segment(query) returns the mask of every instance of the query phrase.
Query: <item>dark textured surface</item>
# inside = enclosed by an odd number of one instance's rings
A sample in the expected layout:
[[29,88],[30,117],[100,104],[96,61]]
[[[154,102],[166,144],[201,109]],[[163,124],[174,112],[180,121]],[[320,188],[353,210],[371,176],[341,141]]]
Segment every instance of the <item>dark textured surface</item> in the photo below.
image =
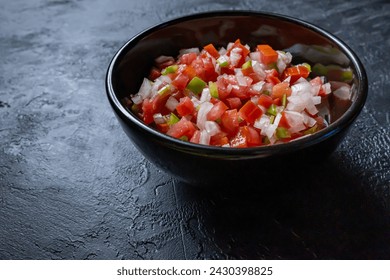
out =
[[[257,259],[390,259],[390,118],[389,114],[390,98],[390,3],[386,1],[279,1],[165,1],[42,0],[26,1],[1,1],[0,24],[0,259]],[[307,176],[296,178],[291,174],[276,182],[259,180],[262,188],[249,190],[242,186],[236,190],[213,192],[174,181],[146,161],[129,141],[116,120],[104,93],[104,77],[109,62],[114,53],[127,39],[150,26],[175,17],[196,12],[222,9],[246,9],[276,12],[298,17],[311,22],[333,33],[351,46],[365,65],[369,80],[369,95],[365,108],[343,143],[330,159],[309,170]]]

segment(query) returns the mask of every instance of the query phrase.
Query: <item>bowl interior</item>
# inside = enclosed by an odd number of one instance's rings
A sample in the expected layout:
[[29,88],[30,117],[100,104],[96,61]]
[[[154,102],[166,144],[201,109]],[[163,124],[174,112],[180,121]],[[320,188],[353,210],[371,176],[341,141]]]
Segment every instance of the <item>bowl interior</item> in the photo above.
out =
[[[349,82],[352,87],[352,102],[330,102],[331,124],[336,122],[349,110],[351,116],[361,109],[365,100],[365,96],[359,93],[366,91],[365,73],[359,61],[348,47],[336,38],[325,31],[317,27],[302,21],[279,15],[248,12],[238,12],[231,11],[200,14],[177,19],[151,28],[134,37],[126,43],[113,59],[113,63],[111,77],[113,90],[120,104],[121,99],[137,92],[144,77],[147,77],[156,57],[163,55],[177,56],[180,49],[198,47],[211,43],[218,47],[225,46],[230,42],[239,39],[253,48],[258,44],[263,43],[270,44],[274,49],[290,51],[293,56],[293,63],[309,62],[312,66],[316,63],[342,69],[349,69],[353,74]],[[143,121],[136,120],[141,126]],[[333,125],[325,129],[330,131]],[[328,133],[321,131],[316,133]],[[121,108],[122,111],[127,109]]]

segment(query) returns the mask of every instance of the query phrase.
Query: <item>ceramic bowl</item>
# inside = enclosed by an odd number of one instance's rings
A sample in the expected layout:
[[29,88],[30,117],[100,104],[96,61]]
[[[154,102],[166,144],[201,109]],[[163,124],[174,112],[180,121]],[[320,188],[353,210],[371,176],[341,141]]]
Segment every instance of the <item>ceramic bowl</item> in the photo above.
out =
[[[256,180],[262,176],[291,167],[323,160],[335,150],[364,106],[368,90],[366,73],[362,64],[351,48],[335,36],[319,27],[296,18],[277,14],[245,11],[219,11],[191,15],[168,21],[150,28],[129,39],[115,54],[108,68],[105,82],[108,99],[123,129],[133,143],[146,158],[160,169],[180,180],[193,185],[211,185],[235,184],[248,180]],[[286,50],[292,53],[294,58],[293,62],[305,61],[313,65],[317,63],[334,67],[350,68],[353,74],[350,84],[352,88],[352,101],[347,105],[334,102],[331,106],[331,118],[329,126],[309,136],[287,143],[249,148],[240,148],[218,147],[195,144],[172,138],[157,131],[146,125],[122,104],[123,98],[137,92],[144,77],[148,75],[156,57],[163,55],[177,56],[180,49],[204,46],[211,43],[217,46],[224,46],[237,39],[251,46],[264,42],[279,50]]]

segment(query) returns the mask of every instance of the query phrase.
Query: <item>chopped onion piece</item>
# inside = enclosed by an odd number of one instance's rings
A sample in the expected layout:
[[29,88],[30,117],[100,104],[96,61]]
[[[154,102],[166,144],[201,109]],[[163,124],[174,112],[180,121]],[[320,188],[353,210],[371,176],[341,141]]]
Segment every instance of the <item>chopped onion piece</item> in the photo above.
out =
[[162,55],[160,56],[155,59],[155,62],[159,64],[170,60],[174,61],[175,59],[171,56],[166,56]]
[[208,101],[212,100],[211,99],[211,96],[209,88],[204,88],[202,91],[200,101],[202,103]]
[[201,102],[200,107],[197,116],[197,124],[198,128],[202,130],[205,129],[205,123],[207,120],[207,114],[211,109],[213,106],[214,105],[210,102],[207,101],[202,103]]
[[165,118],[163,117],[161,113],[157,113],[153,115],[154,122],[157,124],[162,124],[166,122]]
[[219,126],[216,122],[212,121],[206,121],[205,124],[205,129],[210,136],[214,136],[215,135],[221,131]]
[[200,144],[209,145],[211,136],[210,136],[206,130],[202,130],[201,129],[199,142]]
[[350,87],[346,86],[341,86],[341,87],[334,91],[333,94],[337,97],[342,100],[350,100],[351,96],[351,94]]
[[194,53],[199,54],[200,52],[199,48],[190,48],[186,49],[182,49],[179,51],[179,55],[181,55],[189,53]]
[[144,78],[138,93],[142,98],[143,99],[149,98],[150,97],[152,92],[151,93],[152,87],[152,82],[146,78]]
[[170,96],[167,101],[165,105],[165,107],[169,109],[171,112],[175,110],[177,105],[179,104],[179,103],[175,97],[171,96]]

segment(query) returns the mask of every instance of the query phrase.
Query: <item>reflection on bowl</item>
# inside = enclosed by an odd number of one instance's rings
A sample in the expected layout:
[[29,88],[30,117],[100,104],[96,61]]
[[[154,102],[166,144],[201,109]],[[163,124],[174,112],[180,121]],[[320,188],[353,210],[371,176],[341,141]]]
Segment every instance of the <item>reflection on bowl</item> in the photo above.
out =
[[[149,29],[131,38],[114,56],[107,71],[106,82],[107,95],[114,112],[127,135],[146,158],[158,167],[179,179],[189,183],[201,185],[238,182],[245,178],[264,175],[271,171],[280,170],[289,166],[323,159],[335,149],[363,107],[367,96],[367,79],[364,68],[359,60],[347,45],[334,36],[318,27],[300,20],[281,15],[243,11],[219,11],[192,15],[163,23]],[[308,62],[312,65],[313,73],[332,79],[336,88],[338,82],[348,83],[351,87],[351,101],[343,102],[334,97],[329,98],[329,105],[323,114],[329,115],[329,126],[316,133],[288,143],[250,148],[235,148],[206,146],[182,141],[163,134],[147,126],[120,102],[126,97],[137,92],[142,82],[154,63],[154,59],[161,55],[168,55],[176,57],[180,49],[199,47],[212,43],[216,46],[224,46],[238,38],[252,47],[260,43],[270,44],[275,49],[289,51],[293,55],[294,63]]]

